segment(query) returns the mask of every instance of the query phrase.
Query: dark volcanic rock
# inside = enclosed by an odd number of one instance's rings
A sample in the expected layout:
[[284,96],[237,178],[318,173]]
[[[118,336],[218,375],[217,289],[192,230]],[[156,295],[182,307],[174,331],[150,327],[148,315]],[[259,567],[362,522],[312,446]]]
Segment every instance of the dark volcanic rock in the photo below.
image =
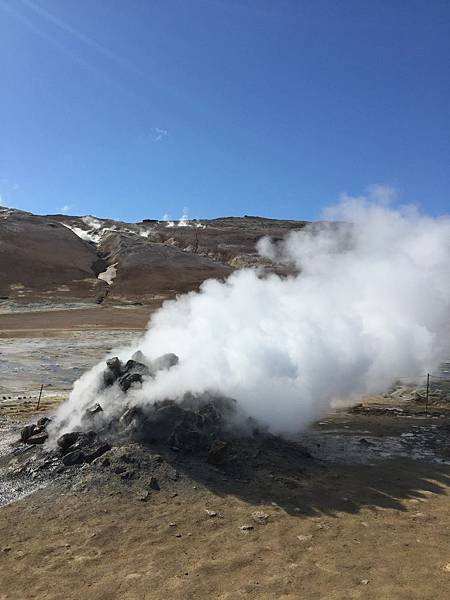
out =
[[167,370],[178,364],[179,360],[178,356],[173,353],[168,353],[163,355],[152,361],[151,365],[151,369],[153,374],[160,370]]
[[65,451],[77,441],[80,436],[80,432],[74,431],[76,432],[69,432],[62,435],[58,438],[57,443],[57,444],[61,450],[61,451]]
[[37,422],[37,427],[43,429],[47,427],[47,425],[53,420],[50,418],[45,416],[40,418],[39,418]]
[[131,388],[133,384],[138,383],[142,383],[143,379],[141,374],[137,373],[128,373],[124,375],[119,379],[119,385],[123,392],[127,392]]
[[86,462],[91,462],[98,458],[107,452],[111,449],[111,445],[109,443],[105,442],[96,447],[93,451],[86,454]]
[[83,464],[86,460],[86,456],[82,450],[74,450],[66,454],[65,454],[62,460],[65,466],[70,466]]
[[26,443],[28,439],[32,436],[35,429],[36,429],[36,425],[34,424],[30,424],[32,425],[28,425],[23,428],[22,429],[20,434],[21,440],[22,442]]
[[27,444],[31,444],[38,445],[43,444],[47,441],[48,437],[48,435],[46,431],[39,431],[36,433],[37,429],[35,429],[35,430],[31,436],[27,438],[26,442]]
[[101,412],[103,412],[103,410],[100,404],[99,403],[95,403],[92,407],[86,409],[85,414],[89,417],[90,417]]
[[106,361],[107,368],[104,370],[103,377],[104,385],[108,387],[114,384],[117,379],[123,374],[123,367],[122,363],[118,357],[114,357]]
[[217,466],[223,465],[226,461],[228,452],[228,443],[221,440],[215,440],[212,445],[208,453],[207,462],[212,465]]

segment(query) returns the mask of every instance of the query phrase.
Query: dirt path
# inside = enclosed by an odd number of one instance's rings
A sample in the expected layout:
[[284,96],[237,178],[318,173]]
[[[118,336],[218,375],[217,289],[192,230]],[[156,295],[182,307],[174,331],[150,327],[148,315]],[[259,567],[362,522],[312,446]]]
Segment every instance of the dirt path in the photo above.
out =
[[16,312],[5,314],[0,314],[0,338],[11,337],[45,337],[59,335],[64,332],[73,331],[116,330],[144,330],[151,314],[156,307],[140,306],[120,308],[116,307],[96,307],[73,310],[56,310],[28,312]]

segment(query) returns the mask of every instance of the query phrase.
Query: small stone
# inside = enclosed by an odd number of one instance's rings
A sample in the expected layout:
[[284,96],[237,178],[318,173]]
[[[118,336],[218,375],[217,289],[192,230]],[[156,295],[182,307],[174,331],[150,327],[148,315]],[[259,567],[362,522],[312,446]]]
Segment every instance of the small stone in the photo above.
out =
[[244,532],[253,530],[254,529],[253,525],[250,525],[247,524],[240,526],[239,529]]
[[37,427],[43,429],[53,420],[48,417],[44,416],[44,417],[39,418],[37,422]]
[[175,536],[175,537],[180,538],[182,537],[182,534],[181,533],[177,533]]
[[450,573],[450,563],[447,563],[443,568],[444,571]]
[[264,525],[267,524],[267,523],[269,519],[269,515],[266,513],[262,511],[256,511],[251,514],[252,518],[256,523]]
[[99,403],[95,403],[92,407],[86,409],[86,415],[89,416],[94,416],[94,415],[104,411]]
[[177,523],[175,522],[170,522],[169,525],[171,527],[176,527],[177,525]]
[[370,446],[374,445],[373,442],[368,441],[366,438],[360,438],[359,443],[364,446]]
[[3,552],[6,553],[10,552],[12,548],[9,546],[7,546],[3,548]]
[[150,492],[147,489],[146,491],[140,492],[138,495],[138,499],[143,502],[147,502],[151,496]]
[[156,478],[152,476],[150,479],[149,483],[149,487],[154,490],[157,491],[161,490],[158,482]]
[[100,457],[111,449],[111,447],[109,443],[105,442],[100,445],[92,452],[86,455],[86,461],[91,463],[92,462]]
[[369,581],[368,579],[363,579],[359,582],[363,585],[368,585]]
[[312,535],[310,534],[306,534],[308,535],[298,535],[297,538],[300,542],[305,543],[311,540],[312,539]]
[[206,509],[205,508],[205,512],[206,512],[208,516],[212,518],[217,516],[217,512],[212,510]]

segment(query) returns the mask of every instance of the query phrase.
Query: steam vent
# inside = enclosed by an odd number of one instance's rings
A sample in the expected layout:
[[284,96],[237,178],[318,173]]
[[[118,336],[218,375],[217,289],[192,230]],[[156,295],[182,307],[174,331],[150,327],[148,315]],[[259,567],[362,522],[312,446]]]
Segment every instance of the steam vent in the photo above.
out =
[[[153,403],[133,405],[133,391],[139,390],[144,379],[156,377],[157,372],[174,368],[180,360],[174,353],[165,354],[150,362],[140,350],[125,363],[117,357],[109,358],[100,377],[99,392],[116,389],[120,391],[122,404],[119,413],[108,415],[108,407],[97,402],[86,408],[79,429],[66,431],[55,437],[54,423],[51,418],[44,417],[22,429],[16,459],[17,465],[12,471],[13,476],[31,476],[38,482],[53,473],[68,481],[81,476],[86,477],[85,467],[89,466],[91,479],[116,478],[131,485],[140,482],[144,485],[143,497],[147,498],[147,492],[159,490],[162,481],[172,484],[185,478],[175,466],[188,462],[193,469],[215,469],[219,472],[227,472],[240,481],[256,459],[270,465],[271,461],[283,466],[281,472],[290,472],[289,461],[300,460],[306,465],[313,462],[309,452],[302,446],[270,434],[253,419],[243,414],[234,399],[205,393],[198,395],[187,393],[178,401],[169,399]],[[27,450],[31,446],[35,450],[32,454]],[[59,430],[64,429],[64,422],[59,425]]]

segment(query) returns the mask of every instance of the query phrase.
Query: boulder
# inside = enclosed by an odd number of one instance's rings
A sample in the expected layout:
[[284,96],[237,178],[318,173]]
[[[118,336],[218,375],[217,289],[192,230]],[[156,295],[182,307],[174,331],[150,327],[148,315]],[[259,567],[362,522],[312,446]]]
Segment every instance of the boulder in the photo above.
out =
[[178,364],[179,360],[178,356],[173,353],[168,353],[163,355],[152,361],[151,366],[151,370],[154,374],[158,371],[163,370],[167,370],[174,366]]
[[109,443],[105,442],[98,446],[91,452],[85,454],[86,459],[85,457],[86,462],[91,462],[98,458],[107,452],[111,449],[111,445]]
[[22,442],[26,443],[28,439],[32,436],[36,428],[36,424],[31,424],[23,427],[20,434],[21,440]]
[[83,464],[86,460],[86,456],[82,450],[74,450],[64,455],[62,460],[65,466],[70,466]]
[[78,440],[80,436],[80,432],[74,431],[76,432],[69,432],[62,435],[58,438],[57,443],[58,447],[63,451],[65,451],[69,448]]
[[28,444],[39,445],[43,444],[47,441],[48,437],[48,433],[44,430],[40,431],[37,431],[37,427],[31,436],[27,438],[26,443]]
[[103,410],[100,404],[99,403],[95,403],[93,406],[86,409],[85,414],[86,416],[90,417],[101,412],[103,412]]
[[131,388],[133,384],[138,383],[142,383],[143,379],[141,373],[128,373],[119,378],[119,385],[123,392],[127,392]]
[[107,368],[105,370],[103,374],[103,381],[105,386],[108,387],[114,384],[117,379],[123,374],[123,364],[117,356],[106,361]]
[[136,361],[137,360],[129,359],[125,365],[123,372],[126,373],[138,373],[144,376],[149,374],[150,373],[149,369],[144,363]]
[[43,429],[44,429],[48,426],[47,425],[53,420],[48,417],[44,416],[44,417],[39,418],[37,422],[37,427]]
[[142,383],[143,377],[151,375],[149,368],[144,364],[140,362],[131,359],[128,360],[123,369],[122,374],[118,380],[120,388],[125,392],[135,383]]
[[137,350],[131,357],[132,360],[145,364],[149,363],[148,362],[148,360],[141,350]]

